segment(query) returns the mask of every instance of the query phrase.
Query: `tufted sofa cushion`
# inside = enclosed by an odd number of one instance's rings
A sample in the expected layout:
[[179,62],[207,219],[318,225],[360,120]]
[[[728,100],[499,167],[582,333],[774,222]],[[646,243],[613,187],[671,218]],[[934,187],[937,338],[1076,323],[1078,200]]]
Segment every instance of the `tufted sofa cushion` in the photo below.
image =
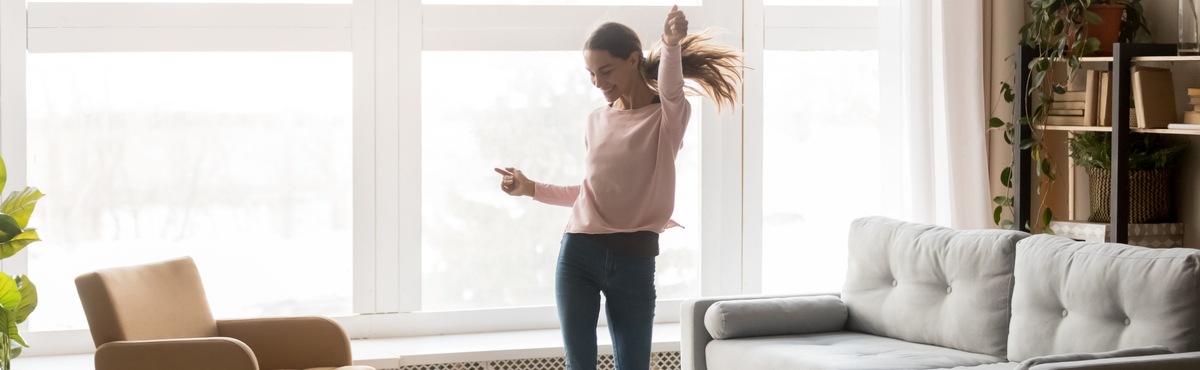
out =
[[1078,242],[1065,238],[1048,235],[1036,235],[1020,242],[1018,246],[1008,358],[1012,361],[1023,361],[1033,357],[1053,354],[1098,352],[1152,345],[1163,345],[1176,352],[1200,351],[1200,249],[1154,249],[1118,244]]
[[849,312],[847,328],[854,331],[1002,357],[1006,356],[1015,245],[1029,234],[1007,230],[986,230],[964,231],[900,221],[879,217],[857,219],[852,223],[849,238],[849,257],[847,275],[842,295]]

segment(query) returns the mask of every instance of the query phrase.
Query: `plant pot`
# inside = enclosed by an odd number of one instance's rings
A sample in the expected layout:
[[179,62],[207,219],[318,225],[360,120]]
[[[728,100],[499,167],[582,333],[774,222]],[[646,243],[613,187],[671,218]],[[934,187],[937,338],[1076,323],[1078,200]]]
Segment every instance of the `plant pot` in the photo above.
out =
[[1126,9],[1124,5],[1116,4],[1096,4],[1088,7],[1088,10],[1098,15],[1101,19],[1101,23],[1095,25],[1091,24],[1086,25],[1086,36],[1091,37],[1096,37],[1099,41],[1099,49],[1092,55],[1099,56],[1113,56],[1113,45],[1119,39],[1122,20]]
[[[1129,223],[1156,223],[1173,221],[1174,217],[1172,183],[1171,170],[1148,170],[1146,171],[1130,171],[1130,184]],[[1088,168],[1091,211],[1088,222],[1110,222],[1111,174],[1110,170],[1099,168]]]

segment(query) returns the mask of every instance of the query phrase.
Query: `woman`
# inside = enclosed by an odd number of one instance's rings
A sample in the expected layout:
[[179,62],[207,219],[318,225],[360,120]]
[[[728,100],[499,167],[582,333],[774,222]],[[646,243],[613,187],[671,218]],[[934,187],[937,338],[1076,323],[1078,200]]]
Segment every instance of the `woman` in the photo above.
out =
[[691,109],[684,92],[684,78],[692,78],[719,107],[737,102],[736,85],[741,82],[740,55],[732,49],[708,43],[710,35],[687,35],[688,22],[682,11],[673,6],[665,21],[661,47],[643,58],[640,40],[631,28],[617,23],[606,23],[597,28],[585,42],[584,59],[594,85],[602,92],[609,105],[596,109],[589,117],[585,139],[587,152],[585,177],[581,185],[560,186],[534,182],[515,168],[496,169],[502,176],[501,189],[512,196],[527,196],[547,204],[572,207],[572,214],[563,237],[556,275],[556,301],[565,345],[567,369],[575,370],[596,369],[596,327],[602,292],[607,300],[607,315],[617,369],[625,370],[648,369],[655,300],[654,274],[659,232],[678,225],[670,219],[675,201],[675,156],[681,148]]

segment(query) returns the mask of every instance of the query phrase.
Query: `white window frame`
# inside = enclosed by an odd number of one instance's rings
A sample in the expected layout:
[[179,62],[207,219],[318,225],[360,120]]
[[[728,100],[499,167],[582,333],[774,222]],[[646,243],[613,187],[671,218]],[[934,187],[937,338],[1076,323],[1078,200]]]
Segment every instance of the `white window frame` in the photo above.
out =
[[[532,51],[579,50],[582,35],[599,20],[618,20],[634,27],[641,35],[658,35],[666,6],[513,6],[423,5],[417,0],[356,0],[351,4],[30,3],[7,0],[0,2],[0,144],[11,184],[26,184],[26,141],[25,53],[139,51],[344,51],[353,53],[353,265],[354,269],[353,308],[357,315],[336,318],[353,338],[364,338],[557,328],[556,310],[550,306],[421,313],[421,186],[419,178],[404,174],[421,173],[421,51]],[[744,49],[750,67],[743,92],[745,104],[719,116],[710,101],[701,106],[701,294],[706,296],[754,293],[761,291],[761,151],[762,139],[762,74],[763,49],[816,50],[821,44],[786,40],[843,38],[869,49],[874,38],[833,34],[862,17],[839,15],[862,7],[763,7],[760,0],[736,1],[706,0],[702,6],[684,6],[694,30],[717,24],[729,31],[718,38],[723,42]],[[26,356],[91,352],[94,348],[87,330],[25,332],[25,338],[40,345],[26,350]],[[655,321],[678,322],[679,300],[658,302]],[[28,258],[24,252],[2,262],[4,272],[25,273]]]

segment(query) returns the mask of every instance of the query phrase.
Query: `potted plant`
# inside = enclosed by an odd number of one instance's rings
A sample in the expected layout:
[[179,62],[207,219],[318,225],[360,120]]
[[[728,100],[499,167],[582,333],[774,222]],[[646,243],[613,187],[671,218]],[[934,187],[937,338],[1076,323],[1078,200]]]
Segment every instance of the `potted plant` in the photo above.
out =
[[1095,0],[1085,8],[1099,17],[1100,21],[1095,23],[1087,22],[1085,35],[1098,38],[1100,47],[1094,55],[1103,56],[1112,56],[1112,44],[1118,42],[1124,43],[1133,42],[1140,32],[1150,34],[1144,14],[1144,10],[1140,0]]
[[[1102,42],[1095,35],[1106,34],[1100,28],[1089,30],[1088,26],[1106,26],[1119,28],[1117,41],[1131,42],[1148,29],[1140,0],[1032,0],[1028,2],[1032,15],[1032,19],[1020,29],[1022,44],[1034,50],[1035,56],[1028,64],[1029,75],[1025,77],[1028,82],[1025,91],[1017,92],[1009,82],[1001,82],[1001,97],[1010,104],[1019,96],[1029,102],[1021,112],[1014,111],[1010,120],[992,116],[989,120],[989,128],[1003,131],[1006,143],[1030,151],[1032,166],[1039,180],[1034,189],[1052,189],[1049,185],[1056,179],[1055,165],[1044,143],[1041,127],[1045,126],[1050,104],[1054,102],[1054,94],[1065,94],[1067,81],[1058,81],[1053,78],[1058,68],[1066,68],[1065,76],[1074,76],[1081,65],[1081,57],[1093,55],[1101,49]],[[1012,189],[1013,167],[1010,163],[1000,173],[1001,183],[1008,189],[1005,195],[994,197],[993,221],[1003,228],[1023,228],[1032,230],[1034,225],[1015,225],[1012,219],[1013,194]],[[1048,226],[1054,215],[1042,199],[1040,216],[1035,218],[1043,230],[1049,232]],[[1121,20],[1116,26],[1096,12],[1105,13],[1110,7],[1100,5],[1123,7]],[[1017,130],[1028,125],[1032,134],[1018,142],[1014,142]],[[1008,218],[1003,214],[1006,209],[1010,212]]]
[[[22,347],[28,347],[18,330],[17,324],[24,322],[37,306],[37,294],[36,287],[26,275],[11,276],[0,271],[0,327],[0,365],[0,370],[9,370],[11,359],[20,355]],[[44,195],[36,188],[27,186],[23,190],[11,192],[0,204],[0,259],[11,257],[30,244],[40,240],[35,229],[27,226],[37,201]],[[3,160],[0,158],[0,190],[5,186],[7,175]]]
[[[1185,144],[1171,145],[1155,135],[1131,133],[1129,162],[1130,170],[1130,223],[1153,223],[1174,221],[1173,182],[1173,170],[1181,159]],[[1092,210],[1088,222],[1108,222],[1111,188],[1111,134],[1106,132],[1078,132],[1068,139],[1071,159],[1088,171],[1090,185],[1089,190]]]

